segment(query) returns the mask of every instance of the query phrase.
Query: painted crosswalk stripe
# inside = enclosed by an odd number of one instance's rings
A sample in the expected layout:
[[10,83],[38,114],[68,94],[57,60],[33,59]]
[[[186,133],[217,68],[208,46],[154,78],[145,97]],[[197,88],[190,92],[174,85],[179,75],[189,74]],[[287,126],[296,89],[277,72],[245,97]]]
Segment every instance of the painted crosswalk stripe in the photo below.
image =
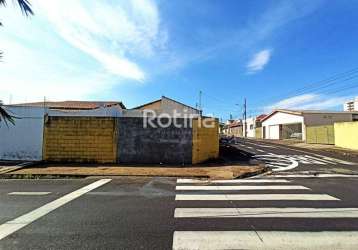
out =
[[52,192],[11,192],[7,194],[10,195],[16,195],[31,196],[36,196],[47,195],[51,193]]
[[227,191],[232,190],[311,190],[308,188],[303,186],[295,185],[270,185],[266,186],[262,185],[259,186],[255,185],[248,186],[244,185],[232,186],[199,186],[195,185],[197,186],[176,186],[176,190],[210,190],[219,191],[223,190]]
[[356,249],[358,244],[358,231],[332,231],[310,232],[280,231],[175,231],[173,239],[173,250],[209,250],[240,249],[277,250],[298,249],[312,249],[316,250],[323,249]]
[[244,179],[224,180],[209,180],[189,179],[177,179],[177,183],[179,184],[183,184],[202,183],[224,183],[222,184],[229,183],[286,183],[290,182],[289,180],[279,179],[280,180],[270,179]]
[[177,194],[175,200],[196,200],[200,201],[205,200],[207,201],[212,200],[308,200],[313,201],[315,200],[320,201],[324,200],[331,201],[336,201],[341,200],[326,194],[195,194],[191,195],[187,194]]
[[176,208],[174,217],[177,218],[239,218],[244,217],[267,218],[358,218],[358,208],[290,208],[281,208],[273,207],[271,208]]
[[17,231],[38,219],[42,217],[56,209],[89,192],[111,181],[111,179],[102,179],[97,181],[68,194],[57,199],[38,208],[15,219],[6,222],[0,225],[0,240]]

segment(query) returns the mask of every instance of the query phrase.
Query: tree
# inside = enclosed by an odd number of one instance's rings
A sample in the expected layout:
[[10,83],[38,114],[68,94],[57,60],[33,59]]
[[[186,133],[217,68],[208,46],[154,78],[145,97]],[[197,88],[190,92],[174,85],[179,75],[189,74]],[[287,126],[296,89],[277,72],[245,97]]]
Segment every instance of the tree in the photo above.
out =
[[[29,16],[34,14],[31,8],[31,5],[29,1],[27,0],[16,0],[16,1],[18,4],[21,10],[24,15]],[[6,6],[7,2],[7,0],[0,0],[0,5]],[[0,24],[1,25],[2,25],[1,21]]]
[[[34,14],[31,8],[31,5],[29,1],[27,0],[16,0],[16,1],[18,4],[22,12],[25,16],[29,16]],[[14,119],[15,117],[9,114],[0,104],[0,122],[4,121],[7,125],[9,122],[13,124],[14,124]],[[5,6],[6,6],[7,2],[7,0],[0,0],[0,5]],[[1,58],[4,53],[0,51],[0,60]],[[1,21],[0,24],[1,27],[3,25]]]

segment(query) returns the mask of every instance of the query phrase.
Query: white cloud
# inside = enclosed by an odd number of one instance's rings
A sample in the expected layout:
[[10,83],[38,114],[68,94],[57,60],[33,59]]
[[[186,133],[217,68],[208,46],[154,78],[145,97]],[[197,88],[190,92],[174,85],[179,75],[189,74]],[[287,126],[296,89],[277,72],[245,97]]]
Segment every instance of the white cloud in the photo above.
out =
[[105,96],[115,85],[130,81],[142,82],[149,78],[145,63],[155,60],[158,52],[166,46],[167,38],[166,30],[161,27],[161,22],[156,4],[150,0],[110,1],[80,0],[75,1],[71,0],[52,1],[44,0],[31,0],[35,16],[26,19],[18,9],[10,5],[6,8],[0,8],[0,12],[4,25],[0,33],[0,50],[6,52],[0,66],[0,98],[6,102],[12,97],[12,103],[17,102],[42,100],[44,96],[50,99],[87,99],[93,96]]
[[73,46],[79,49],[99,62],[111,73],[122,77],[141,81],[145,79],[145,73],[137,63],[130,59],[132,57],[145,57],[152,56],[158,39],[162,39],[159,30],[160,21],[156,5],[151,0],[133,0],[126,2],[120,2],[116,4],[111,4],[101,1],[81,1],[65,0],[59,1],[37,0],[34,3],[34,9],[39,11],[38,15],[46,15],[49,21],[56,29],[60,36]]
[[305,94],[292,97],[284,99],[266,107],[265,106],[265,111],[268,112],[275,109],[282,109],[305,110],[317,110],[334,109],[338,108],[343,110],[343,103],[348,100],[352,98],[352,96],[339,96],[341,97],[333,96],[329,96],[311,93],[309,94]]
[[266,50],[262,50],[255,54],[254,55],[247,65],[248,74],[249,73],[254,73],[263,69],[269,61],[270,60],[272,51],[269,49],[264,49]]

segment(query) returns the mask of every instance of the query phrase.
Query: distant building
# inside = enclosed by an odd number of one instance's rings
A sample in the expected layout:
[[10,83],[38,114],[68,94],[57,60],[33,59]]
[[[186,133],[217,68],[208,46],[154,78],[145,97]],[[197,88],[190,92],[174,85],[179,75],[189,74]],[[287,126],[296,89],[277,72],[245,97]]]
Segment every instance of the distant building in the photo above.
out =
[[357,96],[355,100],[348,101],[344,103],[344,111],[358,111],[358,98]]
[[27,109],[36,108],[43,108],[43,115],[54,116],[85,116],[118,117],[122,116],[123,111],[127,109],[122,102],[114,101],[47,101],[43,102],[21,103],[8,106],[15,110],[21,110],[21,108],[29,108]]
[[236,120],[234,121],[228,125],[228,130],[227,135],[232,136],[238,137],[242,137],[243,135],[243,125],[241,120]]
[[296,139],[306,141],[308,140],[307,134],[314,128],[318,128],[324,126],[330,126],[333,130],[333,124],[336,122],[343,122],[358,121],[358,112],[344,112],[330,111],[308,110],[292,110],[278,109],[280,110],[275,110],[264,118],[262,120],[262,139]]
[[128,117],[129,116],[134,115],[139,112],[139,113],[143,114],[145,110],[154,111],[156,115],[160,115],[163,114],[171,116],[177,115],[175,116],[180,117],[196,117],[200,116],[200,110],[167,97],[163,96],[160,99],[150,102],[126,111]]
[[242,137],[243,133],[243,125],[241,120],[240,119],[236,120],[232,119],[230,119],[226,121],[223,127],[222,132],[224,135],[229,136]]
[[[261,136],[257,136],[257,128],[261,128],[261,120],[266,116],[265,114],[261,114],[261,115],[254,117],[253,117],[246,119],[246,133],[247,137],[251,138],[255,138],[256,137],[261,138]],[[245,124],[244,122],[243,126],[244,132],[245,130]],[[243,131],[243,135],[245,134]]]
[[121,102],[109,101],[44,101],[42,102],[23,103],[12,105],[15,106],[36,107],[46,108],[50,110],[91,110],[103,108],[115,107],[119,109],[126,109],[125,105]]

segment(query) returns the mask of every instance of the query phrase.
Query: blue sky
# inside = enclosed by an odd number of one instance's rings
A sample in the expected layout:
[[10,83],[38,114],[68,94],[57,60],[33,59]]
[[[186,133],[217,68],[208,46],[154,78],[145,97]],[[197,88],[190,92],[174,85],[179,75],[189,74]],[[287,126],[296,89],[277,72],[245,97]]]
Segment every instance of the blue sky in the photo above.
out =
[[247,98],[249,115],[268,111],[273,108],[320,109],[331,109],[340,110],[344,101],[358,95],[358,88],[342,90],[346,86],[355,86],[354,78],[340,82],[326,89],[294,92],[298,89],[331,76],[357,67],[358,45],[358,3],[352,0],[330,1],[302,0],[290,1],[182,0],[111,0],[107,1],[83,0],[31,0],[35,16],[30,18],[23,17],[18,9],[10,3],[7,8],[0,8],[0,18],[5,26],[0,29],[0,47],[5,53],[0,66],[0,99],[7,103],[43,100],[44,96],[49,100],[121,100],[130,108],[153,100],[165,95],[193,106],[198,102],[199,91],[203,91],[202,102],[204,113],[227,119],[231,113],[235,117],[241,116],[243,98]]

